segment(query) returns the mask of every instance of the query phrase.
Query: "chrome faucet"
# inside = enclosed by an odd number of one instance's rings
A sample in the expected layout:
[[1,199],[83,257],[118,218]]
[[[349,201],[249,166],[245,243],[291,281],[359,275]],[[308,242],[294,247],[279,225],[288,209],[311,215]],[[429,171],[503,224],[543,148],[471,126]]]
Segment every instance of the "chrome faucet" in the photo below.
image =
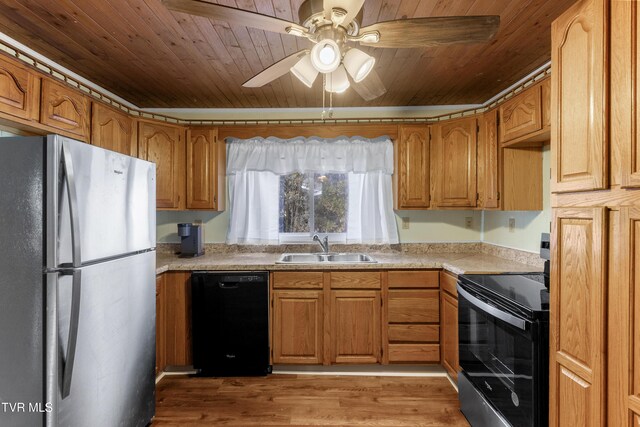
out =
[[326,236],[321,240],[318,234],[314,234],[313,239],[313,241],[317,241],[320,245],[322,249],[325,254],[329,253],[329,245],[328,236]]

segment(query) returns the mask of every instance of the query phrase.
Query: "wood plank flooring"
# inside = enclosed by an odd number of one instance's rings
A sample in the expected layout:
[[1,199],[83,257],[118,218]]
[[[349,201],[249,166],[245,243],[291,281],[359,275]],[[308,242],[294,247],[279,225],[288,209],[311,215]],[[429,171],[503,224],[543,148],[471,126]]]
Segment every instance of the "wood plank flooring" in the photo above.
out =
[[460,412],[457,394],[447,379],[443,377],[363,377],[343,376],[287,375],[279,374],[266,377],[230,378],[194,378],[183,376],[166,376],[157,386],[157,408],[153,426],[213,426],[224,425],[247,426],[408,426],[470,426]]

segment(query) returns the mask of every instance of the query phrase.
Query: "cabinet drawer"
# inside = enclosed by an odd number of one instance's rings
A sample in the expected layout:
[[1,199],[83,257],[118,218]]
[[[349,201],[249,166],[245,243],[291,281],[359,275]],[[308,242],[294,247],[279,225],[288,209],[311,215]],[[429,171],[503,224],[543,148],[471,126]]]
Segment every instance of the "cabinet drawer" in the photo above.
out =
[[323,289],[323,273],[319,271],[317,272],[273,272],[273,289],[283,289],[287,288],[294,289]]
[[440,274],[441,289],[444,291],[457,298],[457,276],[451,273],[443,271]]
[[331,272],[331,289],[380,289],[381,287],[380,272]]
[[439,342],[439,325],[422,325],[400,324],[393,324],[388,326],[388,342]]
[[389,323],[439,323],[439,290],[424,290],[420,291],[408,290],[391,290],[388,295],[388,319]]
[[389,288],[437,288],[439,284],[438,273],[437,271],[388,271],[388,280]]
[[439,344],[389,344],[389,362],[439,362],[440,358],[440,348]]

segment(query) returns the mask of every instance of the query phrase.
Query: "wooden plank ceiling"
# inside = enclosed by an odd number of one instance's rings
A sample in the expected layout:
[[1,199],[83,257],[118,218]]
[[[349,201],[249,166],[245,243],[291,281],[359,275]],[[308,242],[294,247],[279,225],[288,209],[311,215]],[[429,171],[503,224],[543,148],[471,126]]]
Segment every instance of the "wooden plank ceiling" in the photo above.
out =
[[[257,89],[242,88],[241,83],[285,56],[311,45],[307,40],[229,24],[170,11],[158,0],[1,0],[0,5],[0,31],[140,107],[203,108],[320,107],[322,103],[320,77],[310,90],[289,73],[268,85]],[[483,102],[550,60],[550,23],[576,0],[365,0],[363,25],[389,20],[415,17],[469,15],[501,15],[501,26],[496,38],[487,44],[463,45],[418,49],[380,49],[361,47],[377,59],[375,67],[388,91],[385,95],[369,102],[363,101],[352,88],[334,98],[334,106],[402,106],[468,104]],[[258,12],[297,22],[297,10],[303,0],[216,0],[221,4]]]

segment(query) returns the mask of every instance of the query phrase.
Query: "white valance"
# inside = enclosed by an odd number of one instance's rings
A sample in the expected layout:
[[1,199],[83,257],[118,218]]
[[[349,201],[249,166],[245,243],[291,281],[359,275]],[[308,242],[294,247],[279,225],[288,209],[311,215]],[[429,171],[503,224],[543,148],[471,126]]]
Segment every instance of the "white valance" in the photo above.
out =
[[296,172],[347,173],[351,172],[356,173],[381,172],[389,175],[393,174],[393,146],[389,137],[382,137],[371,139],[345,136],[331,139],[326,139],[315,137],[306,138],[300,137],[286,140],[273,137],[241,140],[234,138],[227,138],[227,175],[233,175],[239,172],[254,171],[267,171],[280,175],[284,175]]

